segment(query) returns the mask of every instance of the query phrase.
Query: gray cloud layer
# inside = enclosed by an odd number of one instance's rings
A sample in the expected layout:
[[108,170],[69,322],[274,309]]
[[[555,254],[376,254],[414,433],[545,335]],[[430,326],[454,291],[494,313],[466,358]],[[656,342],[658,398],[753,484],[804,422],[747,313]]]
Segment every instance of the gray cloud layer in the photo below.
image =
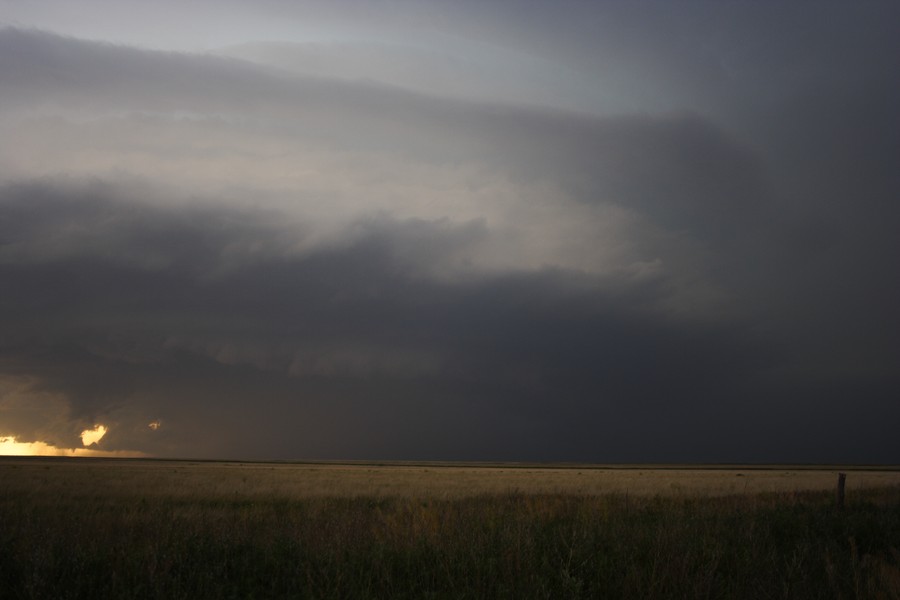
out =
[[664,113],[600,115],[434,96],[377,82],[296,75],[215,56],[155,52],[8,28],[0,32],[0,418],[4,435],[74,447],[80,430],[99,422],[110,426],[102,447],[177,456],[654,461],[894,461],[898,448],[889,425],[897,422],[900,287],[896,280],[900,137],[897,82],[874,67],[849,85],[842,69],[824,71],[761,99],[729,104],[731,121],[699,104]]

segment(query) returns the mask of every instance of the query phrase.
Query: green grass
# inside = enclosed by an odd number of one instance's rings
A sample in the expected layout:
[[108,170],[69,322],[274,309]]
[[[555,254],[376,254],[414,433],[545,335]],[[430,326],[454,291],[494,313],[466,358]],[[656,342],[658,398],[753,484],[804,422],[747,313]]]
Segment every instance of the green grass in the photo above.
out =
[[719,497],[538,494],[509,493],[462,497],[290,497],[237,494],[231,496],[176,493],[107,493],[89,485],[50,495],[37,487],[0,485],[0,597],[9,598],[615,598],[900,598],[900,489],[895,487],[854,491],[843,510],[835,509],[831,492],[776,493]]

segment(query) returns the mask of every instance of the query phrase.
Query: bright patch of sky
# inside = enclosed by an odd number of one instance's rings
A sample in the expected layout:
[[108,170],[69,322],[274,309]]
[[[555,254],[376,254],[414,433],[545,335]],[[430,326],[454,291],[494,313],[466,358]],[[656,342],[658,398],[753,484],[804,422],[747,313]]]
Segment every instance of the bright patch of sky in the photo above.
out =
[[[421,92],[488,102],[541,105],[585,112],[606,113],[635,108],[660,109],[660,96],[635,97],[627,92],[629,86],[616,84],[616,75],[598,78],[595,73],[586,73],[563,60],[526,47],[485,36],[455,34],[456,25],[422,8],[404,16],[376,11],[355,3],[343,3],[340,10],[313,1],[295,4],[268,1],[260,6],[247,3],[191,2],[166,11],[153,3],[127,1],[88,0],[84,2],[22,2],[0,0],[0,26],[41,29],[79,38],[159,50],[183,52],[209,52],[253,60],[244,46],[275,43],[295,45],[327,56],[322,67],[323,72],[310,71],[309,65],[297,60],[286,69],[300,74],[353,79],[364,78]],[[349,67],[340,54],[360,51],[367,60]],[[279,60],[275,66],[284,69],[286,60]],[[397,76],[397,71],[405,72],[406,77]]]
[[94,428],[85,430],[81,433],[82,444],[86,447],[88,447],[100,441],[104,437],[107,432],[107,428],[103,425],[96,425]]
[[25,2],[5,0],[0,2],[4,16],[0,21],[0,26],[33,27],[76,37],[139,46],[149,49],[194,52],[214,49],[221,46],[253,40],[260,41],[330,41],[347,38],[351,33],[344,28],[337,28],[318,21],[286,20],[275,14],[253,11],[250,3],[206,2],[183,3],[178,6],[159,7],[156,3],[129,1],[87,0],[83,2]]
[[14,436],[0,437],[0,456],[62,456],[85,457],[110,457],[133,458],[147,456],[143,453],[135,451],[103,451],[90,448],[62,448],[43,442],[21,442]]

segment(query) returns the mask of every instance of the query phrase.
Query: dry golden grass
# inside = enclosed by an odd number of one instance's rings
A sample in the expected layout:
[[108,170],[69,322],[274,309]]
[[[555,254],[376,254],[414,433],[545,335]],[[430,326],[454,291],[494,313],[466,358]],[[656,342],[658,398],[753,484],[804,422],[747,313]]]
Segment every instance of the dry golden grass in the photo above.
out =
[[400,464],[270,463],[100,459],[0,457],[0,476],[7,486],[40,489],[45,493],[87,493],[213,497],[256,496],[288,498],[330,497],[405,497],[458,498],[505,493],[588,495],[625,494],[637,496],[716,496],[770,492],[793,492],[833,489],[838,471],[847,472],[847,493],[860,489],[900,485],[900,470],[888,468],[826,467],[747,467],[743,468],[615,467],[589,466],[544,467],[509,465]]
[[29,599],[102,598],[460,598],[788,598],[795,600],[830,598],[900,598],[900,473],[895,469],[848,469],[847,506],[836,508],[833,491],[837,468],[621,468],[438,464],[350,465],[0,457],[0,597]]

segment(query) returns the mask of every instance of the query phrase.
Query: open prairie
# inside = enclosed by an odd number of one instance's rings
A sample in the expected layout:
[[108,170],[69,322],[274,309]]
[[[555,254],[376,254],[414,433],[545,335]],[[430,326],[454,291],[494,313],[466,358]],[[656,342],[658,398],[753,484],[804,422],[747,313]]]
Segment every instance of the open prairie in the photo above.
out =
[[562,465],[450,463],[367,463],[235,462],[125,459],[0,457],[0,476],[7,488],[68,495],[97,494],[168,496],[309,498],[314,497],[422,497],[459,498],[490,494],[566,494],[589,495],[622,494],[645,496],[717,496],[766,492],[792,492],[834,489],[838,471],[848,473],[847,491],[883,486],[900,486],[900,468],[889,467],[805,466],[760,466]]
[[644,467],[569,465],[542,468],[536,465],[260,463],[0,457],[0,597],[12,598],[708,598],[900,598],[900,474],[896,469],[839,467],[848,476],[845,507],[835,506],[836,467]]

